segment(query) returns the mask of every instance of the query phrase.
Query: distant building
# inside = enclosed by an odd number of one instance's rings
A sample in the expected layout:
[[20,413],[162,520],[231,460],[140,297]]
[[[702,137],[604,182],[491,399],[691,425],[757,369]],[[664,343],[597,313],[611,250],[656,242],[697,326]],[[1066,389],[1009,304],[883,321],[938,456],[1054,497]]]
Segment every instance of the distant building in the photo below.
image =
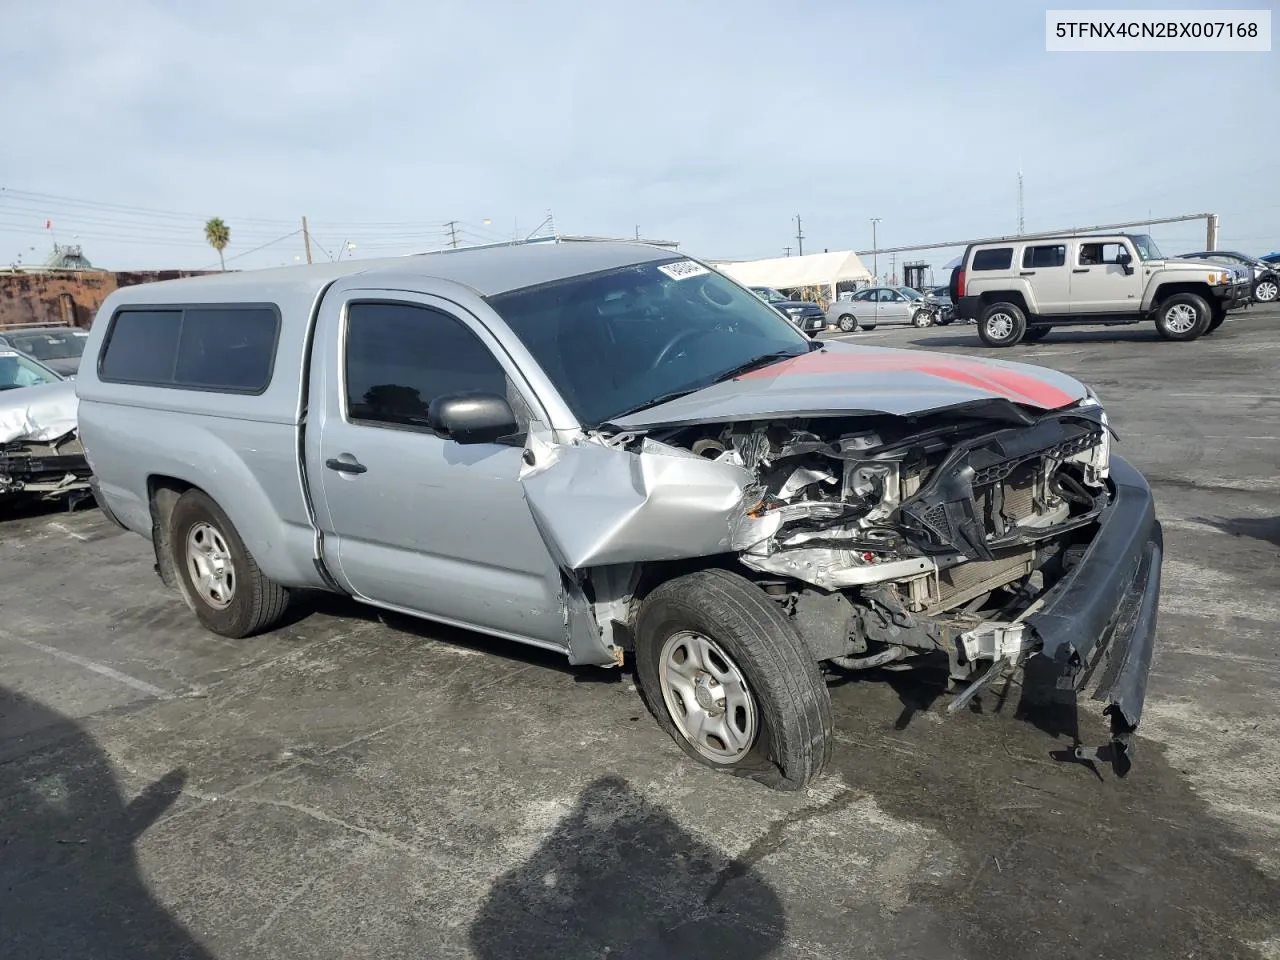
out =
[[60,245],[55,243],[49,255],[39,264],[26,264],[16,263],[8,267],[0,267],[0,272],[24,272],[75,271],[87,272],[91,271],[104,272],[93,266],[84,255],[80,246],[76,244]]
[[88,327],[105,298],[121,286],[199,275],[210,271],[171,270],[114,272],[94,267],[78,245],[55,245],[49,256],[39,265],[17,264],[10,267],[0,267],[0,328],[17,324],[62,325]]

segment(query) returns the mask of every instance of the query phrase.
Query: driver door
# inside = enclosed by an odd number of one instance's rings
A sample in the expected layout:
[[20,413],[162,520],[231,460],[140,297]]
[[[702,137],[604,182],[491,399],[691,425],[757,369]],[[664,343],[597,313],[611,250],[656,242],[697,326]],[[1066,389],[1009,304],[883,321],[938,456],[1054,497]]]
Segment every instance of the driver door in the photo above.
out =
[[426,423],[427,406],[436,396],[468,390],[506,395],[522,427],[527,427],[530,389],[477,319],[449,301],[411,293],[355,290],[325,298],[316,341],[322,355],[313,366],[311,397],[322,398],[306,433],[308,475],[324,540],[324,559],[344,587],[370,603],[562,649],[566,644],[559,573],[525,503],[519,475],[523,450],[519,443],[460,444],[433,431]]

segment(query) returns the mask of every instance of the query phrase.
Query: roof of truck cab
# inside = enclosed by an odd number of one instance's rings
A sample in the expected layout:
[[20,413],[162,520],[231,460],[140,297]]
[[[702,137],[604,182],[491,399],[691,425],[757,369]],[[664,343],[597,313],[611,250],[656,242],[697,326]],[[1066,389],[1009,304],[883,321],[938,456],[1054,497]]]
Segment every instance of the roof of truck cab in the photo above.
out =
[[236,301],[270,299],[265,294],[288,289],[291,295],[314,296],[337,279],[357,276],[379,285],[396,285],[424,279],[458,283],[485,297],[588,273],[681,256],[671,250],[639,243],[603,241],[574,242],[453,250],[397,257],[202,275],[120,288],[111,298],[114,303],[174,303],[213,299]]

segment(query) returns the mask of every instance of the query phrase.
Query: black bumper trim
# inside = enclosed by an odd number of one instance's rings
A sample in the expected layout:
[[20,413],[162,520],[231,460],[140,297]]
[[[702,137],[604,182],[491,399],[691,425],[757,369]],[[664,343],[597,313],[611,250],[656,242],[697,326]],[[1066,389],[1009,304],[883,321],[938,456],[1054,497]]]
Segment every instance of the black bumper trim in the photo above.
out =
[[1128,462],[1113,455],[1109,468],[1116,496],[1100,517],[1100,530],[1079,561],[1047,595],[1045,605],[1026,620],[1043,645],[1026,663],[1026,693],[1032,701],[1052,701],[1076,697],[1093,685],[1092,699],[1108,703],[1103,713],[1110,718],[1113,738],[1125,737],[1137,727],[1141,717],[1154,646],[1163,554],[1163,530],[1155,514],[1154,498],[1146,479]]

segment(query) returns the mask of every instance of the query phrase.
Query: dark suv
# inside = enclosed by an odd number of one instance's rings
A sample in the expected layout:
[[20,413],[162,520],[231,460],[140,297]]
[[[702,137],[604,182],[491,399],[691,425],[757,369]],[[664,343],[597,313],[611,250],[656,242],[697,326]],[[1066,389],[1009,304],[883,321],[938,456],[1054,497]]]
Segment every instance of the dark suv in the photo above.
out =
[[799,329],[814,338],[826,328],[826,316],[821,307],[814,303],[790,299],[776,289],[752,286],[751,290],[784,315]]
[[1270,303],[1275,302],[1280,291],[1280,264],[1266,262],[1260,259],[1235,251],[1214,250],[1179,255],[1179,258],[1215,262],[1246,269],[1253,278],[1251,293],[1252,299],[1259,303]]

